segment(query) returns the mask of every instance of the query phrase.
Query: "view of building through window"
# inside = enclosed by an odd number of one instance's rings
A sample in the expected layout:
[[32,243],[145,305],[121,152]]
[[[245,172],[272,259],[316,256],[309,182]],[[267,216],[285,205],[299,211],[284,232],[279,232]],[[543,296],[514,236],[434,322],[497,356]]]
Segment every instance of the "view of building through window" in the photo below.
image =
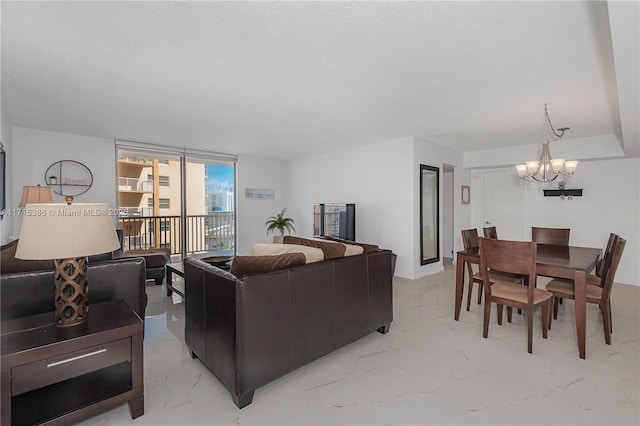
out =
[[[180,257],[192,253],[233,254],[235,250],[234,175],[234,163],[228,162],[193,160],[188,158],[183,162],[180,156],[164,155],[118,150],[118,187],[119,227],[124,231],[126,249],[166,247],[171,249],[171,253]],[[183,186],[181,165],[185,167],[184,175],[186,179]],[[186,239],[182,239],[181,232],[186,229]]]
[[213,164],[206,164],[205,169],[206,207],[206,211],[234,211],[234,171],[232,166]]

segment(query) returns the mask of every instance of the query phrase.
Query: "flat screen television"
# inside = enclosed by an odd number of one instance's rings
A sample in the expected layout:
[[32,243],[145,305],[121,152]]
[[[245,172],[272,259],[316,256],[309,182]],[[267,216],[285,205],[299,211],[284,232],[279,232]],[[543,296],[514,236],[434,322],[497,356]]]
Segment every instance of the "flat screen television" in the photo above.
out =
[[330,236],[347,240],[355,241],[355,204],[351,203],[321,203],[314,205],[313,212],[313,218],[314,236]]

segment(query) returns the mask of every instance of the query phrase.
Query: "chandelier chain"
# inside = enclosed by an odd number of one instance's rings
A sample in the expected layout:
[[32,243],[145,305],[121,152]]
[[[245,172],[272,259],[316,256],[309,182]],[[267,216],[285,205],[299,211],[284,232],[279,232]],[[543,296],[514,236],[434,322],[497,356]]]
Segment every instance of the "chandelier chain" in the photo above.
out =
[[546,121],[542,124],[544,125],[548,124],[548,126],[551,130],[553,134],[554,135],[558,138],[560,138],[564,135],[565,131],[569,129],[565,128],[561,128],[557,130],[561,133],[556,132],[556,131],[551,122],[548,112],[547,104],[545,102],[544,106],[545,114],[544,120]]

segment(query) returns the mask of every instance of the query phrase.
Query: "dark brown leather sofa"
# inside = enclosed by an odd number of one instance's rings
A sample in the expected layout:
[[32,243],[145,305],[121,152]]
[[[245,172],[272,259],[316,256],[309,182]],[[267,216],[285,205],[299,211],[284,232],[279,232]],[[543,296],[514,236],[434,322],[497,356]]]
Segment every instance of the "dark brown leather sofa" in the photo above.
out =
[[[141,258],[127,259],[93,263],[88,264],[89,308],[94,303],[122,298],[144,321],[146,304],[145,281],[145,261]],[[7,274],[1,274],[0,279],[0,317],[3,330],[5,324],[15,318],[49,312],[53,313],[55,309],[54,302],[54,271],[43,271],[21,272]]]
[[184,260],[185,280],[185,339],[193,357],[198,357],[231,393],[234,403],[241,408],[251,403],[256,389],[294,370],[376,330],[382,333],[387,333],[393,318],[392,295],[392,253],[386,249],[375,252],[334,259],[263,274],[237,279],[234,275],[195,259]]

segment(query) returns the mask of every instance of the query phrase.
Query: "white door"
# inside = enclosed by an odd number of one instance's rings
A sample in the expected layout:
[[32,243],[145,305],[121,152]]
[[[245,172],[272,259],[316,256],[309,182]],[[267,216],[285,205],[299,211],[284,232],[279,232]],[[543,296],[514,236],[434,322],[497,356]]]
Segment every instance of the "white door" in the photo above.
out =
[[[484,200],[483,217],[483,227],[496,226],[498,238],[513,240],[531,240],[525,229],[526,218],[525,199],[525,189],[521,187],[522,181],[517,177],[516,172],[508,171],[489,171],[484,173],[483,196]],[[478,233],[483,234],[480,228]]]

